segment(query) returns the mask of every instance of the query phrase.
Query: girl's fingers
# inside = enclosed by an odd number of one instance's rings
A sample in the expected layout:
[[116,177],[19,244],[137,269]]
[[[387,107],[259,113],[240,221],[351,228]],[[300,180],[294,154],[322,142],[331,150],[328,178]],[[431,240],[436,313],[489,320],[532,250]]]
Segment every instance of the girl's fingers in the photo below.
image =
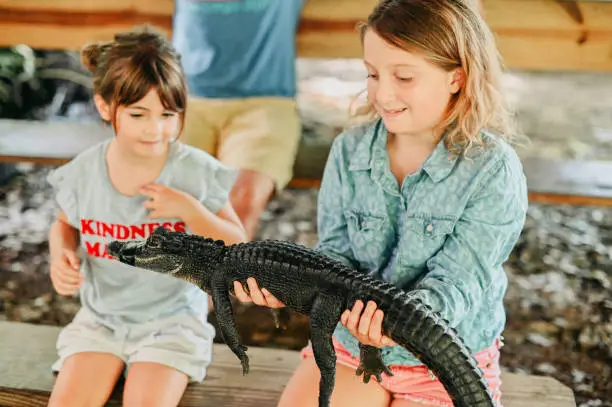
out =
[[267,289],[263,288],[261,291],[264,296],[269,307],[276,308],[284,307],[284,304],[269,292]]
[[356,336],[358,335],[357,329],[357,325],[359,321],[363,307],[363,302],[359,300],[355,302],[355,303],[351,311],[346,325],[353,335]]
[[150,219],[157,219],[162,217],[158,209],[155,209],[149,212],[148,217]]
[[372,321],[372,317],[377,307],[373,301],[369,301],[362,315],[361,316],[358,328],[358,331],[361,336],[367,336],[369,332]]
[[58,270],[58,278],[66,284],[78,284],[81,280],[81,275],[69,266],[65,266]]
[[351,310],[345,310],[342,314],[340,319],[341,323],[345,326],[347,325],[348,319],[350,315]]
[[[71,278],[71,272],[64,270],[70,267],[67,266],[63,267],[55,265],[51,267],[51,276],[54,281],[60,283],[64,285],[78,284],[79,279],[75,279]],[[74,270],[71,271],[74,273]]]
[[77,284],[72,284],[66,283],[60,280],[59,280],[56,275],[56,278],[52,279],[53,284],[56,291],[61,295],[71,295],[78,291],[79,285]]
[[250,297],[245,291],[243,288],[242,284],[238,281],[234,281],[234,287],[235,295],[238,299],[239,301],[244,302],[252,302],[251,298]]
[[381,342],[382,332],[382,322],[384,315],[383,310],[377,309],[374,314],[369,327],[369,332],[368,334],[371,342],[378,344],[375,346],[380,346]]
[[247,279],[247,284],[249,289],[250,295],[251,298],[256,305],[265,306],[267,305],[267,302],[258,286],[256,280],[251,277]]

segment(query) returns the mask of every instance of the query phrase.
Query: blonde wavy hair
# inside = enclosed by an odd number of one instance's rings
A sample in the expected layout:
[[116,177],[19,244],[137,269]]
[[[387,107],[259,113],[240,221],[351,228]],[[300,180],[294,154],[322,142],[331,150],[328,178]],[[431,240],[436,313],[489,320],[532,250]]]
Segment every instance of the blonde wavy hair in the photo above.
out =
[[[502,63],[491,32],[479,12],[473,0],[381,0],[369,16],[368,20],[359,26],[362,44],[367,31],[372,30],[389,43],[401,49],[423,56],[427,61],[448,72],[461,67],[466,74],[463,88],[451,98],[445,118],[438,126],[447,131],[445,141],[447,149],[454,153],[466,153],[474,147],[483,146],[486,139],[480,136],[482,130],[490,131],[509,141],[515,137],[510,111],[506,105],[502,90]],[[359,106],[351,105],[353,120],[360,122],[377,119],[378,115],[367,102]]]

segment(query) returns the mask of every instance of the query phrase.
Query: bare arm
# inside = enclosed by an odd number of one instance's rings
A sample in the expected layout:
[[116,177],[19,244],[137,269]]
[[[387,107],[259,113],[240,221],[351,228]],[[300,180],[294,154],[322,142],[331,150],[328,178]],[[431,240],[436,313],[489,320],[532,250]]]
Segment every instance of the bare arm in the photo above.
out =
[[70,224],[66,216],[63,212],[60,212],[51,227],[49,233],[49,248],[51,257],[56,258],[64,252],[64,250],[76,251],[79,244],[79,231]]
[[228,202],[215,215],[202,205],[195,202],[191,209],[185,213],[182,217],[186,224],[194,234],[222,240],[227,244],[232,244],[247,241],[246,233],[238,217],[230,203]]
[[84,278],[79,272],[80,264],[76,251],[79,243],[79,230],[70,225],[65,214],[61,211],[56,220],[50,228],[49,237],[50,263],[50,276],[54,289],[61,295],[72,295],[77,292]]
[[246,233],[236,213],[228,199],[222,208],[215,213],[211,212],[204,204],[194,197],[182,191],[159,184],[152,184],[141,188],[141,193],[151,199],[145,202],[144,206],[151,211],[149,215],[149,219],[166,218],[178,218],[184,221],[192,233],[205,237],[223,240],[227,245],[246,241]]

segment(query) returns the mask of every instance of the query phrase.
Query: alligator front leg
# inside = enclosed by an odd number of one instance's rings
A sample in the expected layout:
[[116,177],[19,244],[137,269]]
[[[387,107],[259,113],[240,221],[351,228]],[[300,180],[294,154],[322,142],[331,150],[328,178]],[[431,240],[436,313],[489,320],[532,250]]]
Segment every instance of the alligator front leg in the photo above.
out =
[[357,377],[364,373],[363,382],[368,383],[372,375],[376,377],[377,380],[380,384],[382,381],[382,373],[385,373],[390,376],[394,376],[389,367],[385,365],[382,359],[381,349],[370,345],[360,344],[360,364],[356,371]]
[[343,303],[342,299],[322,293],[315,300],[310,314],[311,336],[312,347],[315,360],[321,375],[319,387],[319,407],[328,407],[330,404],[331,396],[335,383],[336,355],[333,347],[332,336],[342,311],[342,307]]
[[226,344],[239,359],[243,369],[243,375],[247,374],[249,370],[249,359],[246,353],[247,347],[241,342],[241,338],[236,325],[229,295],[228,287],[225,276],[219,269],[213,277],[212,291],[211,295],[213,300],[214,308],[220,330],[223,338]]

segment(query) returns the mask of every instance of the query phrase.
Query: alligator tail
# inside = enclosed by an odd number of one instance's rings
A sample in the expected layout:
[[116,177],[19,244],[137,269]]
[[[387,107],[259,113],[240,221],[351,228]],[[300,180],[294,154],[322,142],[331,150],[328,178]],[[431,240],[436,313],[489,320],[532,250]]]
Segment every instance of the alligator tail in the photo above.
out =
[[413,354],[435,374],[445,388],[456,407],[495,407],[495,403],[490,389],[477,362],[454,329],[427,305],[416,297],[411,297],[410,293],[395,294],[392,301],[391,306],[385,313],[383,324],[383,332],[398,344]]

